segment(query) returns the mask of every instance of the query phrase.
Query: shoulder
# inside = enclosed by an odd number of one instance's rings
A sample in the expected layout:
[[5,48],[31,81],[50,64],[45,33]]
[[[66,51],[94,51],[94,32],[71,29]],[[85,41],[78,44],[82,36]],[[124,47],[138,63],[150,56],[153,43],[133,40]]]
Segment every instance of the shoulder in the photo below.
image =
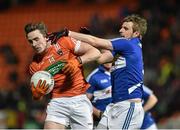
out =
[[80,41],[70,37],[63,37],[59,39],[58,42],[58,43],[65,44],[76,44]]
[[118,37],[116,38],[110,39],[110,41],[114,41],[125,40],[129,40],[127,39],[122,37]]
[[126,38],[114,38],[110,40],[112,44],[118,45],[117,44],[119,45],[122,44],[127,44],[131,43],[131,40]]
[[57,42],[59,45],[69,48],[73,49],[73,47],[74,49],[76,45],[80,43],[80,41],[70,37],[64,37],[60,38]]

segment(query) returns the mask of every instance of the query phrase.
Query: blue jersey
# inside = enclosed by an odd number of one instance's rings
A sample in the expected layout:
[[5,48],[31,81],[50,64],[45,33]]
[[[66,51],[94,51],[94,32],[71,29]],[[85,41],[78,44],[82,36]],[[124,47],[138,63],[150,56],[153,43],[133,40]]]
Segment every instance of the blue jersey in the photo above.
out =
[[[150,112],[145,112],[143,123],[141,127],[141,129],[145,129],[150,127],[151,125],[155,123],[155,122]],[[152,91],[150,89],[143,85],[143,91],[144,89],[143,98],[143,105],[148,101],[149,97],[152,93]]]
[[88,88],[87,93],[93,94],[93,100],[92,102],[93,106],[102,111],[104,111],[107,105],[112,102],[111,93],[111,88],[112,88],[111,86],[110,73],[107,71],[105,69],[101,64],[99,67],[92,72],[91,72],[87,78],[87,82],[90,83],[91,86]]
[[112,39],[111,41],[113,48],[112,54],[113,54],[115,60],[114,61],[112,68],[111,78],[112,84],[112,93],[113,103],[130,99],[137,98],[142,98],[142,94],[143,90],[142,91],[143,75],[143,64],[142,49],[142,45],[140,39],[138,38],[127,39],[123,38],[115,38],[117,39]]

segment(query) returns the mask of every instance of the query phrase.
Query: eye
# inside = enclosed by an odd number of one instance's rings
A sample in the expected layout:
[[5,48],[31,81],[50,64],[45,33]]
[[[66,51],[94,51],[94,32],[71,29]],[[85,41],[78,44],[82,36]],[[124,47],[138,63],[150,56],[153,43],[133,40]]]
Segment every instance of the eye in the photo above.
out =
[[31,45],[33,42],[32,40],[28,40],[28,41]]
[[128,28],[126,27],[123,28],[126,30],[128,30]]
[[37,37],[33,39],[36,41],[39,41],[39,38]]

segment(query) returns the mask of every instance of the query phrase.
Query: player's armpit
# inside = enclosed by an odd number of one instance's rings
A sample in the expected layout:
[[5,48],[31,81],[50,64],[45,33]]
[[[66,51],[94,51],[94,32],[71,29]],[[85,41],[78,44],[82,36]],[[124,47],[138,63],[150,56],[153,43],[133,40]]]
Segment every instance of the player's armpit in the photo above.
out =
[[33,99],[38,100],[42,99],[42,98],[46,93],[48,89],[48,84],[46,84],[46,80],[45,79],[42,83],[42,80],[39,80],[37,86],[34,86],[34,85],[33,81],[31,84],[31,88]]

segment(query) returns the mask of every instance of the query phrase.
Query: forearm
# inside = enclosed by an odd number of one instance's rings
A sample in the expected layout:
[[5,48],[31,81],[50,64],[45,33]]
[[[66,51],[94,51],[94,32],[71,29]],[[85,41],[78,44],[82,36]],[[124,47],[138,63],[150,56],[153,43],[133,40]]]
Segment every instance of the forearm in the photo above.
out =
[[82,64],[85,64],[92,61],[96,61],[101,55],[100,51],[96,49],[89,49],[86,53],[81,56],[79,56],[81,60]]
[[98,59],[97,61],[99,65],[100,64],[101,64],[113,62],[113,56],[111,52],[112,51],[106,50],[101,50],[101,55]]
[[145,112],[151,110],[149,109],[153,108],[154,104],[150,103],[152,104],[148,103],[147,103],[143,108]]
[[[101,117],[103,113],[103,112],[98,109],[97,108],[93,106],[93,115],[97,117],[97,118],[101,118]],[[86,93],[86,95],[90,101],[91,99],[92,101],[93,95],[89,93]]]
[[153,108],[157,102],[157,97],[153,95],[152,94],[149,98],[149,99],[145,105],[144,104],[144,108],[143,106],[145,112]]
[[106,49],[110,50],[112,49],[111,42],[108,40],[100,38],[90,35],[79,33],[71,31],[70,30],[68,36],[69,36],[82,41],[87,43],[97,48],[102,49]]

